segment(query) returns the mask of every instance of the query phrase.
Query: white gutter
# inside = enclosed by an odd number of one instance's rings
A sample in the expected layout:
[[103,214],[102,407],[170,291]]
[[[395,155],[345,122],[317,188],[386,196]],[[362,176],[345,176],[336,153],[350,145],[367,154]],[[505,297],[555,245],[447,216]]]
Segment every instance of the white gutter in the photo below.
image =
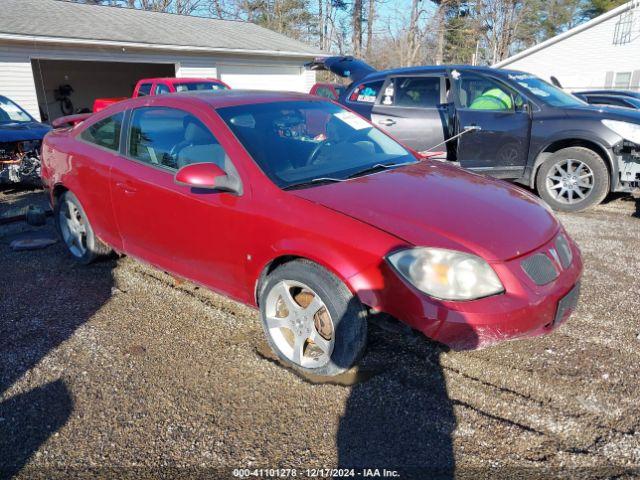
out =
[[174,45],[152,44],[148,43],[86,39],[43,36],[15,34],[0,33],[0,40],[49,44],[79,45],[94,46],[103,46],[121,48],[132,48],[171,51],[190,52],[215,53],[233,53],[249,55],[280,56],[311,58],[326,56],[329,54],[321,53],[306,53],[281,50],[261,50],[230,48]]
[[493,65],[494,68],[501,68],[520,59],[530,55],[538,51],[561,41],[601,23],[626,11],[640,6],[639,0],[633,0],[614,9],[558,35],[508,58]]

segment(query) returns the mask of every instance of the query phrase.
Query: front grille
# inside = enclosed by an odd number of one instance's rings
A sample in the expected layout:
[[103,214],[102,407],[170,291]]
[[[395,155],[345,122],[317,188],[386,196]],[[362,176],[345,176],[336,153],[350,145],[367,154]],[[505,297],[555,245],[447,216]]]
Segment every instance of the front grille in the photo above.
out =
[[521,265],[523,269],[536,285],[545,285],[556,279],[559,275],[550,258],[546,255],[542,253],[538,253],[522,261]]
[[568,243],[564,235],[559,235],[555,243],[556,250],[557,250],[560,263],[563,269],[567,269],[571,265],[572,259],[572,253]]

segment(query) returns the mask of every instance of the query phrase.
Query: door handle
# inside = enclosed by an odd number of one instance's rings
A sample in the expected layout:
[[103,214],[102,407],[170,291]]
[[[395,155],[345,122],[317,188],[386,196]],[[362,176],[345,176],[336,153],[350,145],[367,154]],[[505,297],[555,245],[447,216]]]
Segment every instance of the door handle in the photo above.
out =
[[381,120],[377,122],[381,125],[387,126],[391,126],[396,124],[396,121],[388,118],[383,120]]
[[479,131],[483,129],[479,126],[474,124],[470,125],[468,125],[463,127],[463,130],[468,131]]
[[116,187],[119,188],[124,191],[125,194],[130,195],[131,195],[137,192],[138,191],[129,184],[125,182],[116,182]]

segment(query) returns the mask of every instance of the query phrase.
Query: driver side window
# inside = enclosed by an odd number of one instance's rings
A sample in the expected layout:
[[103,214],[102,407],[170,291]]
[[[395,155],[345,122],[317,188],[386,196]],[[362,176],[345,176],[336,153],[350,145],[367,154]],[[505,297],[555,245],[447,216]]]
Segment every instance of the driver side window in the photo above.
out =
[[132,114],[127,147],[128,156],[133,159],[156,166],[174,170],[180,169],[186,165],[196,163],[214,163],[224,170],[228,159],[224,150],[210,130],[197,118],[191,114],[177,109],[161,107],[146,107],[134,110]]
[[456,80],[456,86],[459,100],[462,108],[467,108],[471,110],[506,111],[513,111],[522,106],[523,100],[520,95],[498,82],[492,79],[470,73],[462,73]]

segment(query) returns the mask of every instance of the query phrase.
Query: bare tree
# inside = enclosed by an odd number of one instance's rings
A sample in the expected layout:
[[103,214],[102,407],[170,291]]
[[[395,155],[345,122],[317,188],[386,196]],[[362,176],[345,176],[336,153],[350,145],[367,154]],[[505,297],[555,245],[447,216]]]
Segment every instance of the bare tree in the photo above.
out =
[[361,56],[362,48],[362,31],[363,9],[363,0],[354,0],[352,14],[352,44],[353,54],[356,56]]
[[376,0],[368,0],[367,28],[366,41],[366,55],[368,58],[371,54],[373,40],[373,36],[374,26],[376,15]]
[[478,3],[478,16],[482,21],[484,25],[483,32],[486,43],[487,55],[486,55],[492,64],[509,57],[511,46],[517,38],[518,31],[526,17],[530,12],[531,0],[484,0]]

